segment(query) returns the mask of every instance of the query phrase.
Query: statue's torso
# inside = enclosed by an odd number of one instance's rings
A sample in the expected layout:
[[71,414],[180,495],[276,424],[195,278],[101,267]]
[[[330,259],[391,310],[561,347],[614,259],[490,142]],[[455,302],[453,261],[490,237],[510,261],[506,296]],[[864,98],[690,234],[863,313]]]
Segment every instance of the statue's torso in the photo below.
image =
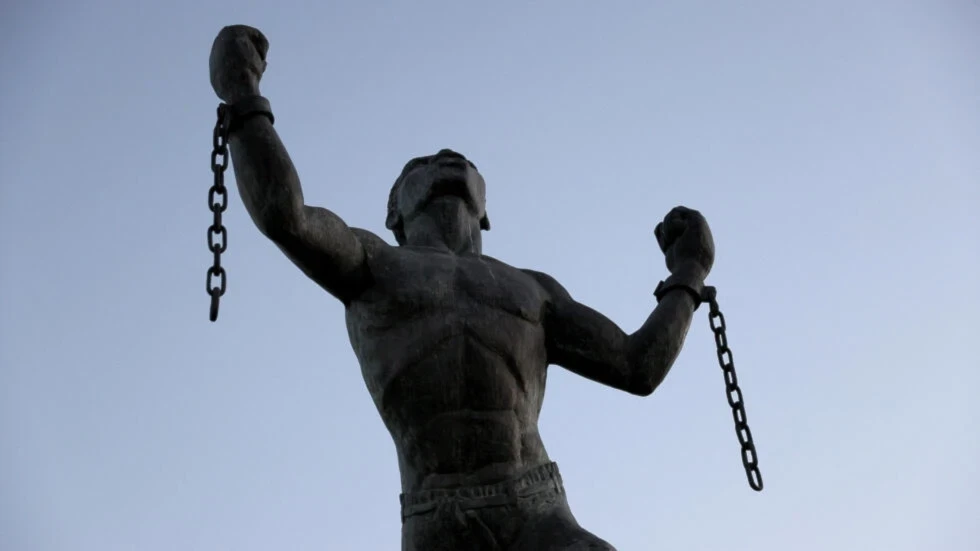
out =
[[547,362],[543,327],[544,293],[531,275],[487,257],[458,256],[427,249],[381,247],[368,251],[374,285],[347,307],[347,327],[370,394],[396,443],[404,491],[494,482],[548,461],[536,427],[544,392]]

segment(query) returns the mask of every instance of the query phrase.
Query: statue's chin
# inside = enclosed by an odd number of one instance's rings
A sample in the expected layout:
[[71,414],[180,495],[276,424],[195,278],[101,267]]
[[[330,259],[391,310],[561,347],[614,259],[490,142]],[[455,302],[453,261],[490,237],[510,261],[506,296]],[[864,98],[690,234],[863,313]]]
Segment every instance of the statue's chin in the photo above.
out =
[[465,198],[455,194],[431,195],[425,202],[422,209],[431,213],[440,212],[444,215],[447,214],[469,210],[469,203]]

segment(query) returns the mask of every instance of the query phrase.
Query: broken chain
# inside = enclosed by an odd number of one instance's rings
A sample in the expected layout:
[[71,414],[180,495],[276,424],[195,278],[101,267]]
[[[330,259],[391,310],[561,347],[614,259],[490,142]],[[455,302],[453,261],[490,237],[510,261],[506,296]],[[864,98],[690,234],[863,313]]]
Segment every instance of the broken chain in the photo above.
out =
[[229,131],[229,118],[226,104],[220,104],[217,109],[217,120],[213,133],[213,149],[211,155],[211,167],[214,177],[213,184],[209,191],[208,198],[209,208],[213,214],[213,222],[207,233],[208,248],[213,254],[213,265],[208,269],[206,286],[210,299],[210,321],[217,321],[220,297],[225,294],[227,286],[227,278],[225,270],[221,265],[221,255],[227,248],[227,232],[222,220],[222,216],[228,205],[228,195],[223,176],[229,164],[229,157],[227,143]]
[[732,353],[728,345],[725,320],[716,300],[717,290],[713,287],[705,287],[703,291],[703,300],[709,304],[709,323],[714,334],[717,350],[717,356],[724,375],[728,402],[731,407],[737,436],[741,449],[742,462],[751,488],[757,491],[762,491],[763,487],[762,477],[758,465],[758,459],[752,435],[747,423],[742,393],[738,384]]

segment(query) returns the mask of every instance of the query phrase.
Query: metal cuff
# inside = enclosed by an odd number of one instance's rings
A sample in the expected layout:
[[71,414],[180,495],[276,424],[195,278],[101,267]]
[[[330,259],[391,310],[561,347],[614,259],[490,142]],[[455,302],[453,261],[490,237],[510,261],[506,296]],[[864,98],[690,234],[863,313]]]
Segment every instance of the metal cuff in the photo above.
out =
[[230,132],[237,130],[245,121],[255,116],[266,116],[272,124],[275,122],[271,107],[269,100],[264,97],[259,95],[247,97],[232,104],[228,104],[226,112],[229,119],[228,127]]
[[674,290],[682,290],[686,292],[693,298],[695,305],[695,312],[703,301],[704,303],[704,284],[700,281],[692,281],[672,275],[665,280],[661,281],[655,289],[654,294],[657,299],[658,303],[670,292]]

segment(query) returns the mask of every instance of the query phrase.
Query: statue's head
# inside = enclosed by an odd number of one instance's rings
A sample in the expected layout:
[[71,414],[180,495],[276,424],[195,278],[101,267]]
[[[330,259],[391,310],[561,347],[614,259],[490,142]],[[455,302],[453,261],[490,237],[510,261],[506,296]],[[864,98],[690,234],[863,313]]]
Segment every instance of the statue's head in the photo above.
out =
[[460,154],[444,148],[434,155],[415,158],[408,162],[392,187],[389,197],[386,227],[393,232],[400,246],[406,243],[406,227],[414,222],[417,218],[438,207],[444,210],[451,209],[457,217],[465,218],[462,222],[478,225],[478,230],[489,230],[490,224],[486,212],[486,183],[474,164]]

